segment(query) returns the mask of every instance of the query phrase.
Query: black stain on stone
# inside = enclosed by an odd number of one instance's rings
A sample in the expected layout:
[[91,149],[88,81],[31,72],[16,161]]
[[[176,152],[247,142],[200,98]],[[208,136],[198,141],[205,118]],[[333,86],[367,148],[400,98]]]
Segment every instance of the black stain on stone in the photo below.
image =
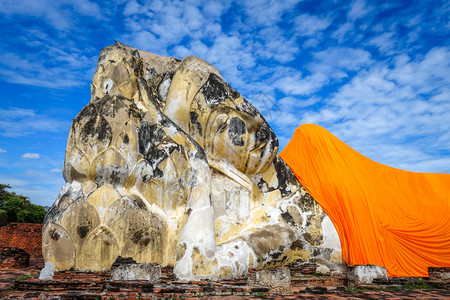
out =
[[256,141],[257,143],[261,143],[265,141],[269,138],[269,131],[270,129],[267,123],[263,123],[263,124],[260,129],[256,132]]
[[82,127],[80,135],[83,143],[88,144],[88,141],[92,139],[98,140],[103,143],[107,143],[111,140],[112,136],[112,131],[110,126],[108,122],[101,116],[97,115],[98,116],[92,116],[86,124]]
[[133,199],[138,207],[139,207],[140,210],[143,210],[147,211],[147,207],[144,202],[140,197],[135,196]]
[[243,146],[246,144],[241,136],[241,135],[245,134],[247,131],[245,122],[240,119],[236,117],[231,118],[227,131],[228,131],[228,133],[229,137],[234,145],[239,146]]
[[198,159],[203,160],[207,160],[206,154],[203,148],[200,148],[202,147],[198,145],[198,147],[196,144],[196,148],[197,150],[194,156]]
[[153,173],[153,177],[156,178],[162,178],[164,175],[164,173],[160,168],[156,167]]
[[[262,116],[254,106],[245,99],[244,100],[241,104],[240,104],[236,106],[237,110],[240,111],[244,112],[253,117],[256,117],[264,119]],[[265,123],[265,120],[264,121]]]
[[[149,125],[147,122],[143,121],[140,128],[138,129],[139,151],[143,156],[144,158],[154,169],[153,173],[155,177],[161,177],[164,175],[163,171],[156,167],[158,164],[168,158],[172,152],[176,150],[181,151],[182,147],[178,144],[173,141],[166,133],[163,129],[160,124],[155,124]],[[166,124],[172,126],[174,124]]]
[[128,144],[129,142],[129,138],[127,134],[125,134],[123,139],[123,143]]
[[144,229],[145,230],[140,230],[138,231],[132,236],[131,240],[134,244],[145,247],[149,245],[160,247],[162,245],[157,245],[160,241],[160,239],[157,233],[153,231],[149,232],[148,230]]
[[261,177],[257,184],[259,191],[260,191],[264,193],[269,192],[275,190],[275,188],[268,185],[268,183]]
[[55,241],[59,241],[57,240],[61,237],[60,236],[57,232],[56,229],[51,229],[49,232],[50,238],[54,240]]
[[292,216],[286,211],[281,214],[281,217],[288,223],[294,226],[296,225],[294,220]]
[[101,186],[105,183],[111,184],[111,185],[115,186],[123,184],[128,174],[128,169],[126,165],[125,166],[115,165],[107,165],[109,166],[101,167],[97,166],[97,176],[94,182],[98,185]]
[[228,84],[221,78],[215,74],[210,73],[208,79],[202,88],[201,88],[200,92],[204,95],[206,103],[210,105],[216,105],[226,100],[228,96],[228,92],[229,88]]
[[290,247],[290,249],[295,250],[299,250],[303,249],[304,246],[302,241],[301,240],[298,240],[294,241]]
[[278,187],[276,187],[280,190],[282,197],[285,197],[290,195],[294,192],[296,192],[288,188],[288,186],[299,186],[300,184],[294,174],[284,161],[278,156],[276,156],[273,161],[273,165],[276,171],[276,173],[278,181]]
[[127,257],[117,256],[116,260],[114,262],[111,267],[113,269],[115,269],[122,265],[136,264],[136,261],[131,257]]
[[88,233],[90,230],[90,226],[78,226],[77,229],[77,233],[81,239],[85,238]]
[[274,260],[275,258],[275,260],[279,258],[283,252],[279,251],[277,251],[270,254],[270,255]]
[[197,112],[191,111],[190,114],[190,120],[191,124],[193,124],[196,128],[200,135],[203,131],[202,125],[198,122],[198,118],[199,116]]
[[141,126],[138,131],[139,143],[139,151],[144,157],[148,161],[153,161],[151,160],[162,158],[162,160],[167,157],[165,151],[160,150],[156,149],[156,145],[162,142],[162,141],[166,136],[164,130],[155,124],[150,125],[146,122],[142,122]]
[[135,50],[132,52],[133,56],[134,56],[138,58],[140,58],[140,54],[139,54],[138,50]]

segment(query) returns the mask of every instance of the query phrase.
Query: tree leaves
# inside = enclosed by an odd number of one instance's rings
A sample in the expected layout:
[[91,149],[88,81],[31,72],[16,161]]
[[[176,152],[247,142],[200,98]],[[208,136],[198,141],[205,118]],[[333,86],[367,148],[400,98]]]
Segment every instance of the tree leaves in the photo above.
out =
[[0,226],[3,226],[11,222],[28,223],[42,223],[47,212],[46,208],[35,204],[31,203],[28,197],[11,192],[6,190],[12,188],[7,184],[0,184]]

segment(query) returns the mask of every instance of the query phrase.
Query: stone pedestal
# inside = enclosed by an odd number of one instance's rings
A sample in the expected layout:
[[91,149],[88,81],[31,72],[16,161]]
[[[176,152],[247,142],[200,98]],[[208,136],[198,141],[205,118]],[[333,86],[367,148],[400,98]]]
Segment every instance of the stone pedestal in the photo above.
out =
[[247,284],[254,287],[269,288],[270,292],[283,294],[287,294],[291,293],[291,276],[289,268],[285,267],[281,267],[279,268],[263,270],[258,270],[250,269],[249,272]]
[[111,280],[113,281],[126,280],[124,281],[143,280],[153,283],[159,282],[161,278],[161,265],[156,263],[136,263],[133,259],[129,258],[120,258],[112,265],[111,272]]
[[439,280],[446,281],[450,280],[450,267],[429,267],[428,270],[429,274],[429,278],[432,280]]
[[376,265],[359,265],[355,266],[348,266],[348,274],[349,284],[353,285],[364,284],[371,284],[374,279],[387,279],[387,270],[383,267]]

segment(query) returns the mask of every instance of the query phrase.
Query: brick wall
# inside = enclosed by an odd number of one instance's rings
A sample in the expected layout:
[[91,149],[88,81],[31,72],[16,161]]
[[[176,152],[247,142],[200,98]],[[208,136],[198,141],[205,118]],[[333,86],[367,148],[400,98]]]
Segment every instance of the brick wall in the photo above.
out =
[[0,227],[0,247],[16,247],[24,250],[33,258],[42,258],[42,224],[20,223],[11,223],[5,226]]

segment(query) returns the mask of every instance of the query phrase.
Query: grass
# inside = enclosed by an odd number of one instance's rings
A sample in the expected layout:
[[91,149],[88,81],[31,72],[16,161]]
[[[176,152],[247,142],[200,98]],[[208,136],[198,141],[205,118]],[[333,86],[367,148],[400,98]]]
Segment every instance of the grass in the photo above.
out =
[[349,293],[360,293],[365,291],[366,290],[358,287],[347,287],[346,290]]
[[[430,282],[421,278],[407,282],[403,284],[398,284],[382,286],[377,287],[375,284],[372,289],[376,291],[381,291],[392,292],[396,291],[419,290],[425,290],[442,289],[446,289],[445,283],[437,282]],[[357,286],[355,287],[347,287],[346,290],[349,293],[358,293],[368,291],[365,289]]]
[[254,296],[262,298],[265,298],[267,295],[263,292],[256,292],[254,295]]
[[431,283],[423,279],[417,279],[404,285],[404,288],[409,290],[418,289],[424,290],[440,288],[445,288],[445,284],[444,283],[434,282],[436,283]]
[[27,274],[25,275],[21,275],[16,278],[15,277],[15,281],[21,281],[29,279],[33,277],[31,274]]

